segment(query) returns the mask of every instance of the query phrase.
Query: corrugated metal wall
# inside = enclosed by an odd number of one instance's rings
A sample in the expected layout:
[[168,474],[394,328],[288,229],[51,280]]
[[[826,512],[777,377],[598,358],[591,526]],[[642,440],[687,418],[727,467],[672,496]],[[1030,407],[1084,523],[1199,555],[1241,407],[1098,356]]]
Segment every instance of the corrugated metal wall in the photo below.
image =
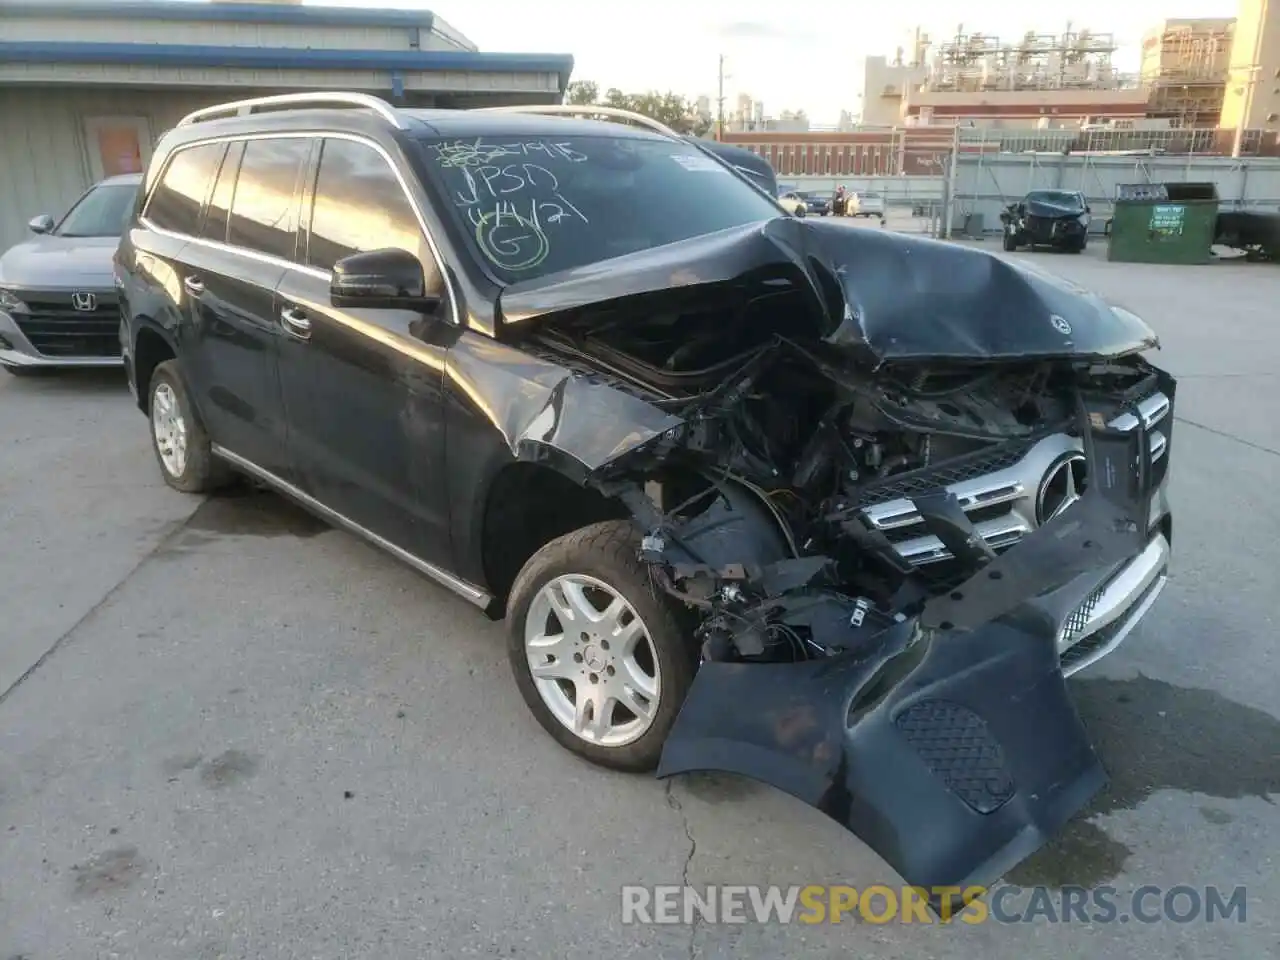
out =
[[148,118],[153,141],[191,110],[228,99],[225,92],[211,91],[194,92],[165,90],[109,90],[0,87],[0,250],[27,237],[26,222],[39,212],[60,215],[93,182],[85,139],[84,120],[91,117],[136,116]]

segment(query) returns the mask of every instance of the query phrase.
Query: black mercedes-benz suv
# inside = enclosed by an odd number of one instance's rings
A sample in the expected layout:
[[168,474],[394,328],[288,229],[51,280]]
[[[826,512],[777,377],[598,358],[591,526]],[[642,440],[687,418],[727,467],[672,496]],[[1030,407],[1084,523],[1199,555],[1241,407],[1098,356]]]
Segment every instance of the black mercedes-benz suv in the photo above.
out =
[[1117,648],[1164,588],[1172,529],[1166,495],[1175,383],[1143,356],[1158,340],[1139,317],[1042,272],[965,247],[786,214],[775,200],[717,155],[651,121],[599,122],[570,107],[464,111],[403,110],[357,94],[307,94],[238,103],[193,113],[160,140],[116,262],[125,364],[166,482],[182,491],[211,492],[236,472],[259,479],[509,622],[509,656],[519,690],[543,727],[563,745],[596,762],[625,769],[734,771],[775,785],[815,805],[863,838],[913,885],[985,884],[1039,847],[1105,780],[1064,678]]

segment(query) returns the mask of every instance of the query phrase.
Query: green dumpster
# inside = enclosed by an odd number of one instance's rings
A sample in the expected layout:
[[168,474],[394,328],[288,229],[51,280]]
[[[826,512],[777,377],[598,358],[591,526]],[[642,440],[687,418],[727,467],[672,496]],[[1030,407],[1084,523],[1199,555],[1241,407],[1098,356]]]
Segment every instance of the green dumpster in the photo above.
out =
[[1118,186],[1108,248],[1108,261],[1165,264],[1201,264],[1209,262],[1211,246],[1214,240],[1219,202],[1215,183],[1147,183]]

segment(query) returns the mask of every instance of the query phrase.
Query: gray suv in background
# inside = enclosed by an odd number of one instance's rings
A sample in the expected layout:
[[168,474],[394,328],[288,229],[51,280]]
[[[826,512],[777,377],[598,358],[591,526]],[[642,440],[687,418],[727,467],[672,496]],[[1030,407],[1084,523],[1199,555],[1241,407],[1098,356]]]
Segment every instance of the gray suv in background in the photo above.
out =
[[80,366],[111,366],[120,364],[119,309],[113,279],[112,257],[132,211],[142,176],[135,174],[109,178],[88,189],[59,222],[46,213],[30,220],[29,229],[38,236],[12,247],[0,257],[0,363],[9,373],[21,373],[40,368]]

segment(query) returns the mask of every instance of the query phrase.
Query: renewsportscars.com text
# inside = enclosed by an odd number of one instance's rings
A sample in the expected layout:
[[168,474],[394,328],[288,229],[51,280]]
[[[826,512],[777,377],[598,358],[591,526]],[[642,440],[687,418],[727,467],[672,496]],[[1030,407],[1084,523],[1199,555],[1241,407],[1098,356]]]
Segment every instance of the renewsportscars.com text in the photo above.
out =
[[[631,924],[822,924],[858,922],[878,924],[959,922],[968,924],[999,923],[1176,923],[1246,922],[1247,890],[1243,887],[1145,885],[1126,892],[1111,886],[1062,888],[1005,886],[988,889],[980,887],[940,887],[931,891],[915,887],[815,885],[789,887],[738,885],[697,887],[661,886],[625,886],[622,890],[622,921]],[[938,907],[937,913],[929,907],[931,895]]]

